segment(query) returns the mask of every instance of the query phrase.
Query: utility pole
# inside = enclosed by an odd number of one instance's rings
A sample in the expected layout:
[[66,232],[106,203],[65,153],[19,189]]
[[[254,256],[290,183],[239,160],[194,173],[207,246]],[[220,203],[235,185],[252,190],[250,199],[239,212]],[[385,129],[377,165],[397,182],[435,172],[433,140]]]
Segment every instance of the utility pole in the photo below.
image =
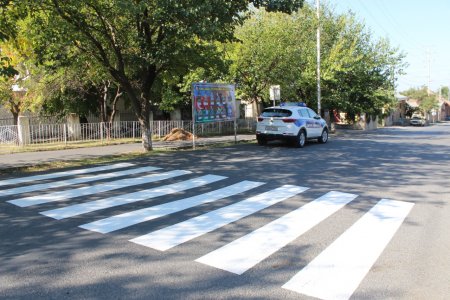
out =
[[393,95],[395,99],[396,94],[395,79],[395,65],[392,65],[391,68],[391,79],[393,91]]
[[320,52],[320,0],[316,0],[317,20],[317,101],[318,105],[317,108],[317,112],[320,116],[321,114],[321,95],[320,74],[320,65],[321,61]]
[[427,51],[427,55],[428,69],[428,79],[427,94],[430,95],[431,93],[430,89],[431,83],[431,51],[428,47]]
[[[439,105],[441,103],[442,91],[442,85],[440,85],[439,90],[439,97],[438,101]],[[441,108],[440,110],[440,108],[437,108],[437,121],[441,120],[440,119]]]

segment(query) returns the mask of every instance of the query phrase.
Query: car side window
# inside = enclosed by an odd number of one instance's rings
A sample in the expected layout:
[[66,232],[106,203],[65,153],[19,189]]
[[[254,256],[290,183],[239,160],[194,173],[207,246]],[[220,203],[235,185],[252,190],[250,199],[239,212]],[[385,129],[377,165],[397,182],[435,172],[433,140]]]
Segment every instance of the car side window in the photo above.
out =
[[318,115],[312,110],[308,108],[307,110],[310,116],[310,118],[313,118]]
[[308,112],[304,109],[299,109],[298,112],[301,117],[305,118],[309,118],[309,116]]

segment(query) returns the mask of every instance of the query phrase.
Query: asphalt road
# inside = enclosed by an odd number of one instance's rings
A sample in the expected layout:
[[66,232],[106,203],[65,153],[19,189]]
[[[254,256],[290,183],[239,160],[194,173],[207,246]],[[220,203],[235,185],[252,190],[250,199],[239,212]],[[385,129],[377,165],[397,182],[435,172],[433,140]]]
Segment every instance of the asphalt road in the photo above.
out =
[[[71,174],[72,169],[56,170],[31,175],[46,175],[53,178],[1,185],[6,180],[21,178],[23,173],[0,177],[0,299],[305,299],[324,298],[339,299],[448,299],[450,292],[450,123],[420,128],[387,128],[367,133],[347,134],[331,138],[327,144],[311,143],[301,150],[274,143],[264,147],[248,144],[196,151],[171,152],[130,162],[135,165],[83,174]],[[123,216],[101,221],[106,218],[151,207],[161,215],[108,233],[99,233],[126,220],[138,222],[142,215]],[[90,211],[65,217],[60,213],[73,204],[94,203]],[[230,186],[242,182],[255,184],[253,188],[239,188],[231,195]],[[194,230],[205,231],[181,243],[175,242]],[[126,175],[138,168],[151,166],[162,169]],[[204,201],[180,211],[182,204],[196,199]],[[173,214],[167,214],[168,202],[187,199],[172,206]],[[122,171],[122,178],[106,174]],[[245,267],[250,260],[262,254],[261,258]],[[212,192],[223,187],[222,194],[217,196]],[[226,252],[230,244],[236,247]],[[172,242],[167,250],[160,250]],[[212,226],[220,220],[222,224]]]

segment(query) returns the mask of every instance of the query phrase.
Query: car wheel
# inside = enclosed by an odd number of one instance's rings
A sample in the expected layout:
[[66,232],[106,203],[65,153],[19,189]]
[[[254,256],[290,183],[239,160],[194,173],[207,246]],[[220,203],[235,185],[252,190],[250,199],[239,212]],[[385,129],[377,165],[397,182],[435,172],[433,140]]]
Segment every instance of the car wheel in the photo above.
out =
[[328,131],[326,128],[322,131],[322,135],[318,138],[318,142],[321,143],[326,143],[328,140]]
[[296,139],[295,146],[298,148],[303,148],[305,146],[306,142],[306,134],[305,130],[301,129]]
[[263,146],[267,144],[267,140],[265,138],[261,137],[257,137],[257,141],[258,145]]

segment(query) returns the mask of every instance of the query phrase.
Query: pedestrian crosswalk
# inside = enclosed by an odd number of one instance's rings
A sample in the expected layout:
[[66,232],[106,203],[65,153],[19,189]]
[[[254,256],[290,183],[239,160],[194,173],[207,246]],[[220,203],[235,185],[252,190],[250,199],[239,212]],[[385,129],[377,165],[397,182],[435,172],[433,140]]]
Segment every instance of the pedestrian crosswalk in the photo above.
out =
[[119,163],[117,164],[109,165],[89,168],[77,169],[69,171],[59,172],[52,173],[39,175],[22,177],[5,180],[0,180],[0,186],[10,185],[31,182],[38,180],[41,180],[57,178],[75,175],[79,175],[84,174],[109,170],[134,166],[134,164],[128,163]]
[[[196,214],[185,220],[129,239],[133,243],[160,251],[166,251],[212,232],[256,213],[293,197],[301,197],[309,192],[309,187],[293,185],[274,186],[263,182],[246,180],[236,182],[233,178],[212,174],[199,175],[187,170],[166,170],[152,166],[139,167],[129,163],[111,165],[9,179],[0,181],[0,199],[14,205],[37,210],[40,214],[58,220],[83,216],[82,220],[91,219],[89,223],[78,225],[84,229],[103,234],[110,233],[181,212],[188,209],[194,209],[208,203],[216,203],[207,213]],[[382,199],[378,203],[288,281],[280,287],[298,293],[322,299],[347,299],[352,295],[404,221],[413,207],[412,203]],[[356,199],[358,195],[341,191],[331,191],[258,228],[196,259],[197,263],[241,275],[318,225]],[[108,209],[119,206],[125,212],[108,215]],[[152,199],[162,197],[165,201],[152,206]],[[129,204],[140,202],[139,209],[129,208]],[[96,211],[102,211],[102,218],[95,219]],[[131,178],[113,179],[121,176],[134,176]],[[126,187],[137,186],[131,193]],[[109,196],[108,191],[116,191],[114,196]],[[46,210],[41,210],[41,204],[45,204]],[[62,177],[77,176],[69,180]],[[69,203],[75,197],[77,203]],[[183,197],[188,192],[193,196]],[[95,201],[86,196],[95,196]],[[205,191],[196,194],[201,188]],[[48,207],[57,204],[55,208]]]
[[[196,261],[237,274],[241,274],[301,235],[357,197],[356,195],[337,192],[330,192],[325,195],[258,229],[245,236],[230,243],[198,259]],[[277,235],[276,233],[281,231],[284,233]],[[268,239],[269,236],[274,238]]]
[[256,212],[293,196],[306,190],[308,188],[286,185],[281,187],[242,201],[196,217],[188,220],[130,240],[132,242],[159,250],[164,251],[226,225]]
[[[26,207],[50,202],[59,201],[81,196],[86,196],[131,186],[163,180],[183,175],[189,174],[192,172],[180,170],[176,170],[158,174],[151,174],[136,178],[131,178],[123,179],[91,186],[76,188],[71,190],[55,192],[46,194],[26,197],[8,201],[13,204],[22,207]],[[150,167],[148,171],[156,169]]]
[[368,272],[392,237],[403,222],[414,204],[383,199],[311,262],[283,286],[284,288],[304,294],[323,299],[348,299]]
[[160,168],[150,167],[141,167],[143,168],[125,170],[123,171],[113,172],[102,174],[83,177],[78,178],[47,183],[38,184],[8,189],[0,191],[0,196],[14,195],[16,194],[36,191],[43,190],[49,188],[57,188],[72,185],[91,182],[106,179],[110,179],[116,177],[137,174],[152,171],[158,170]]
[[[96,232],[106,233],[125,228],[139,223],[148,221],[171,214],[196,206],[235,195],[264,184],[259,182],[243,181],[211,192],[209,192],[188,198],[175,201],[134,211],[117,215],[90,223],[90,227],[95,228]],[[53,217],[57,216],[49,211],[46,215]],[[59,214],[57,218],[62,218],[63,214]],[[82,228],[86,228],[87,224]]]

